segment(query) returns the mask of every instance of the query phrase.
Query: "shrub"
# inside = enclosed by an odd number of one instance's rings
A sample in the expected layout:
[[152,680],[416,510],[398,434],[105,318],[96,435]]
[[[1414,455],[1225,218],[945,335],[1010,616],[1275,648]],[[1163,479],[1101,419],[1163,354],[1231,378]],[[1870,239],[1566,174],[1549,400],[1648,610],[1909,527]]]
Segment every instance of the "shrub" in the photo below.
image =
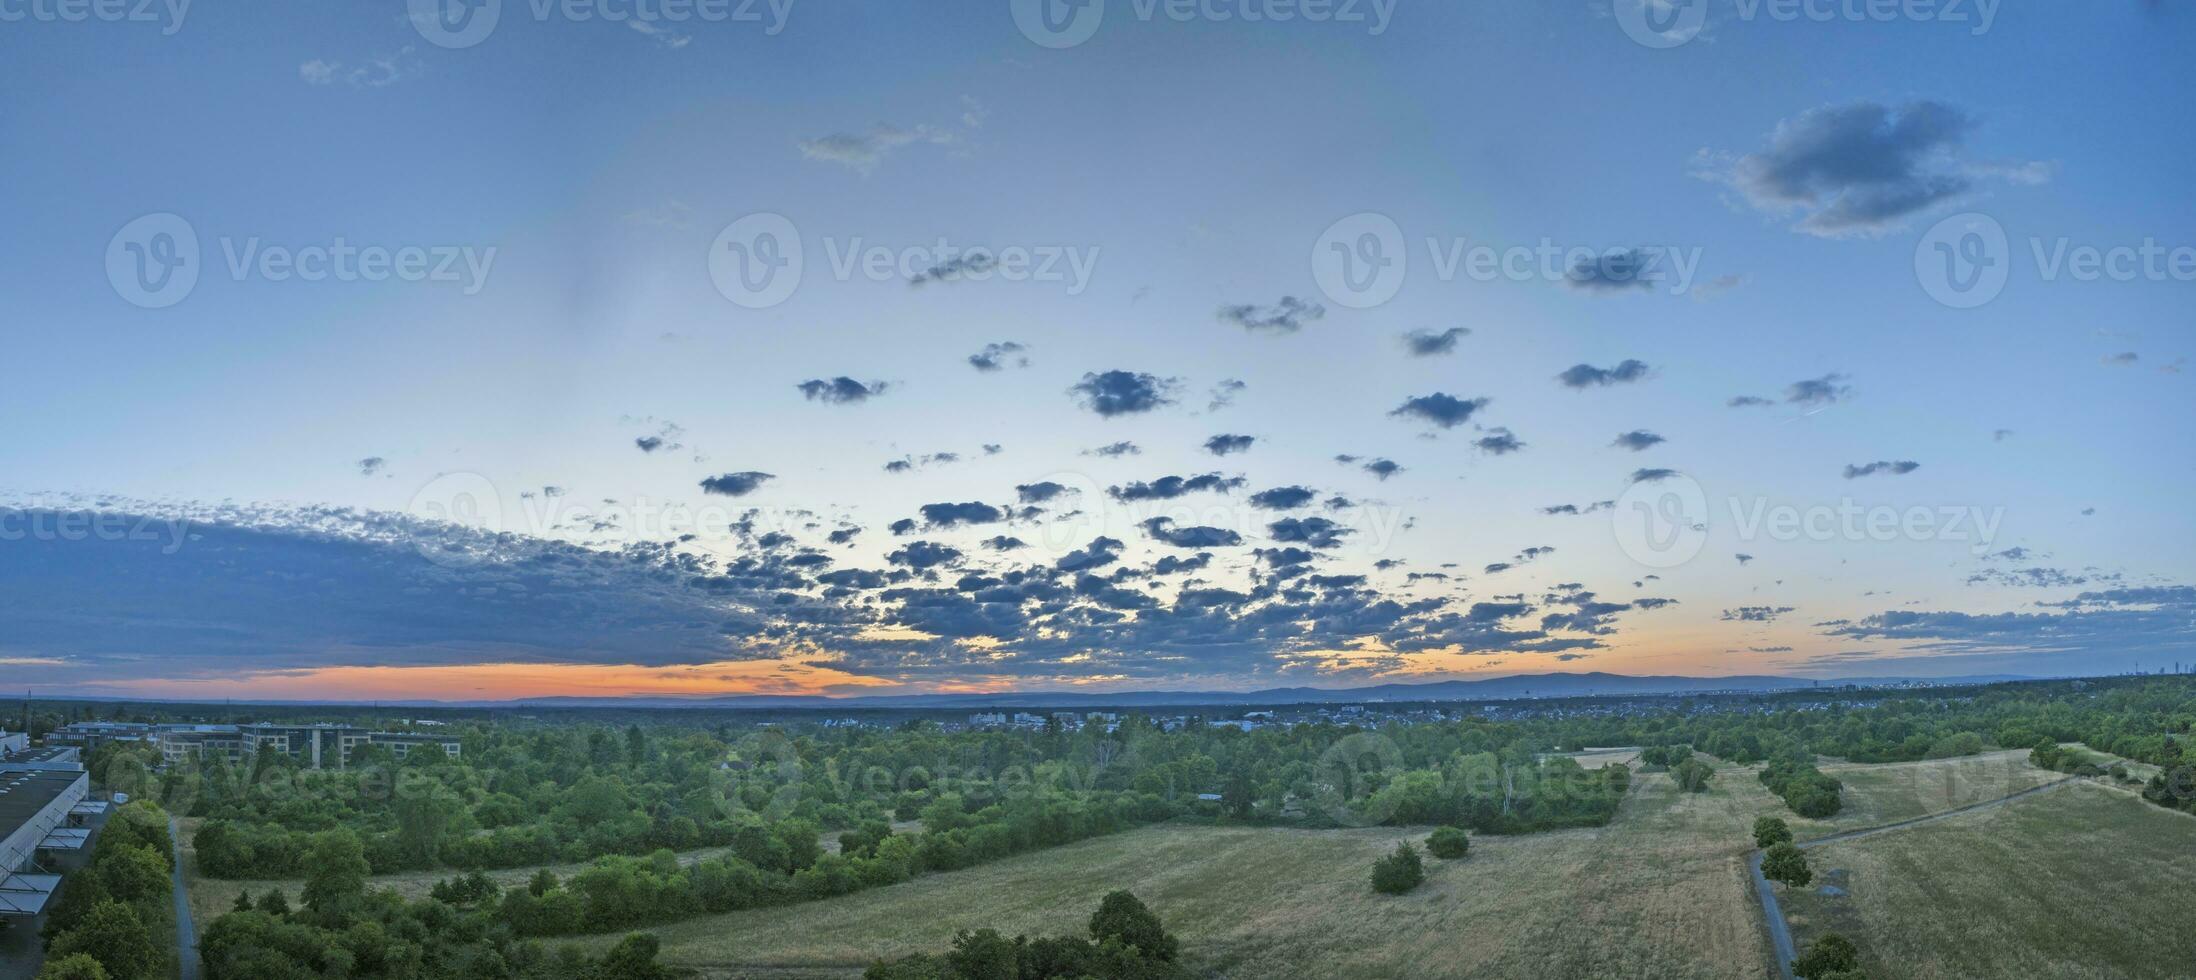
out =
[[1836,933],[1829,933],[1815,940],[1792,964],[1794,973],[1806,980],[1829,980],[1833,975],[1857,970],[1858,960],[1857,949],[1851,941]]
[[1776,844],[1793,841],[1793,835],[1785,821],[1778,817],[1764,816],[1756,819],[1753,826],[1753,837],[1757,848],[1766,849]]
[[1372,872],[1372,885],[1376,891],[1386,894],[1403,894],[1413,889],[1423,881],[1424,875],[1422,858],[1416,848],[1408,842],[1399,843],[1395,852],[1375,862]]
[[1455,859],[1465,857],[1468,853],[1470,841],[1468,835],[1463,829],[1451,826],[1443,826],[1434,830],[1428,838],[1427,849],[1433,856],[1444,859]]

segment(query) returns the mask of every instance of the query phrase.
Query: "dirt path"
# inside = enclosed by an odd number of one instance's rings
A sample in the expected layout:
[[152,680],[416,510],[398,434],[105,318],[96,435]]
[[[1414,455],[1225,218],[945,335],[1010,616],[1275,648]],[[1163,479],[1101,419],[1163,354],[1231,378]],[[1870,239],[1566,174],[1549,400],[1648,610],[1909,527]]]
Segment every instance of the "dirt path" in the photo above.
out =
[[[1997,798],[1880,826],[1843,832],[1796,843],[1801,850],[1863,838],[1995,807],[2079,781],[2081,777],[2068,777]],[[1748,864],[1778,963],[1779,974],[1786,980],[1797,980],[1790,966],[1798,954],[1773,886],[1762,873],[1763,850],[1756,850],[1750,855]]]
[[184,871],[181,837],[174,818],[170,816],[169,823],[173,852],[172,886],[176,929],[179,980],[199,980],[201,966],[197,948],[197,935],[193,922]]

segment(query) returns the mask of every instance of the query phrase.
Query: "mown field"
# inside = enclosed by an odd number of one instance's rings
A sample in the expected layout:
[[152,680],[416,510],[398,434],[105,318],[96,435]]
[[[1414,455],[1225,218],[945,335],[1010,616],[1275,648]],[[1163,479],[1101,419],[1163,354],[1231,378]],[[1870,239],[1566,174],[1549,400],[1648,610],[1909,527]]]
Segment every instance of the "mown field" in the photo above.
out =
[[[2196,903],[2188,902],[2186,884],[2196,873],[2196,819],[2147,804],[2130,792],[2082,783],[2005,804],[1890,833],[1810,849],[1818,887],[1793,893],[1784,903],[1796,938],[1802,944],[1825,931],[1838,931],[1859,943],[1867,976],[1914,978],[2182,978],[2195,970],[2190,937],[2196,935]],[[1818,886],[1826,882],[1848,894],[1826,896]]]
[[1779,806],[1744,769],[1727,768],[1704,794],[1678,794],[1662,774],[1641,775],[1618,820],[1609,827],[1510,837],[1475,837],[1471,857],[1459,862],[1430,861],[1428,882],[1404,897],[1378,897],[1367,884],[1370,863],[1400,840],[1423,838],[1424,829],[1381,828],[1335,831],[1169,825],[1134,831],[818,903],[701,918],[658,928],[665,962],[698,968],[705,977],[852,976],[875,959],[944,948],[956,930],[990,926],[1008,933],[1080,933],[1104,892],[1125,887],[1150,904],[1181,939],[1194,968],[1239,977],[1763,978],[1771,975],[1769,956],[1743,864],[1752,819]]
[[1871,765],[1827,762],[1821,770],[1844,783],[1842,810],[1827,820],[1810,820],[1782,813],[1802,840],[1843,831],[1883,825],[2001,797],[2062,778],[2064,774],[2029,766],[2026,749],[1939,760]]

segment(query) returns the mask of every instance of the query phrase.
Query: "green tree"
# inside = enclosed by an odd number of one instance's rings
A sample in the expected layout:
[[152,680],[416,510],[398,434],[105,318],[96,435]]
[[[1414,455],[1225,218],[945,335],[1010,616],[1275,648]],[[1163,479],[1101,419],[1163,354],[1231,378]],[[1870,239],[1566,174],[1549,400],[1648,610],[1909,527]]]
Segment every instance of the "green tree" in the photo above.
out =
[[1102,944],[1111,939],[1123,946],[1137,948],[1146,957],[1162,961],[1172,961],[1178,953],[1179,941],[1166,933],[1158,916],[1127,890],[1117,890],[1107,894],[1090,920],[1089,928],[1092,938]]
[[1836,933],[1828,933],[1813,941],[1792,964],[1793,972],[1806,980],[1828,980],[1835,974],[1855,972],[1858,968],[1858,950],[1851,941]]
[[135,979],[156,976],[163,964],[163,947],[156,945],[150,932],[133,909],[119,902],[105,901],[96,906],[73,928],[56,937],[47,950],[50,957],[62,960],[81,955],[97,961],[110,976]]
[[634,933],[625,936],[605,954],[592,973],[593,980],[668,980],[679,975],[675,970],[655,962],[660,948],[660,940],[652,934]]
[[1688,758],[1671,767],[1670,771],[1673,779],[1681,790],[1688,792],[1703,792],[1715,773],[1713,767],[1697,759]]
[[1435,857],[1446,859],[1464,858],[1468,853],[1470,842],[1468,834],[1463,829],[1452,826],[1444,826],[1435,829],[1428,838],[1427,849]]
[[49,959],[37,975],[35,980],[110,980],[111,975],[99,961],[87,954],[80,953],[57,959]]
[[362,843],[356,833],[347,828],[337,828],[314,835],[307,859],[308,876],[302,892],[302,900],[307,907],[325,916],[333,915],[364,894],[367,875],[371,872]]
[[1753,826],[1753,837],[1757,848],[1766,849],[1778,843],[1792,842],[1794,836],[1785,821],[1777,817],[1763,816],[1757,818]]
[[1416,848],[1407,841],[1399,844],[1393,853],[1376,861],[1372,871],[1372,885],[1376,891],[1386,894],[1401,894],[1412,890],[1423,881],[1424,875],[1422,858]]
[[1804,887],[1812,880],[1812,874],[1803,852],[1791,842],[1780,842],[1767,849],[1762,862],[1762,872],[1765,878],[1785,885],[1789,888]]

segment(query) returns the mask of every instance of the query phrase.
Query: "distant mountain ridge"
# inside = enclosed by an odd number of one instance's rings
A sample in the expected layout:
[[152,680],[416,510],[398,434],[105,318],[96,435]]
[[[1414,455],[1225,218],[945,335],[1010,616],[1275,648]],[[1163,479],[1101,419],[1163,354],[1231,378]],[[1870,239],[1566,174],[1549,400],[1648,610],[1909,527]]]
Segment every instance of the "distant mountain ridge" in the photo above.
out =
[[951,708],[1130,707],[1479,700],[1729,692],[1761,692],[1855,685],[1869,687],[1924,682],[1934,684],[1978,684],[2031,679],[2013,675],[1986,675],[1940,678],[1887,677],[1819,679],[1769,675],[1742,675],[1718,677],[1646,676],[1592,672],[1519,675],[1481,680],[1452,680],[1418,683],[1390,683],[1352,688],[1285,687],[1250,691],[1139,691],[1094,693],[1059,691],[953,694],[870,695],[843,697],[796,695],[745,695],[693,698],[630,697],[616,698],[558,697],[532,698],[503,703],[542,706],[638,706],[776,709],[930,709]]

